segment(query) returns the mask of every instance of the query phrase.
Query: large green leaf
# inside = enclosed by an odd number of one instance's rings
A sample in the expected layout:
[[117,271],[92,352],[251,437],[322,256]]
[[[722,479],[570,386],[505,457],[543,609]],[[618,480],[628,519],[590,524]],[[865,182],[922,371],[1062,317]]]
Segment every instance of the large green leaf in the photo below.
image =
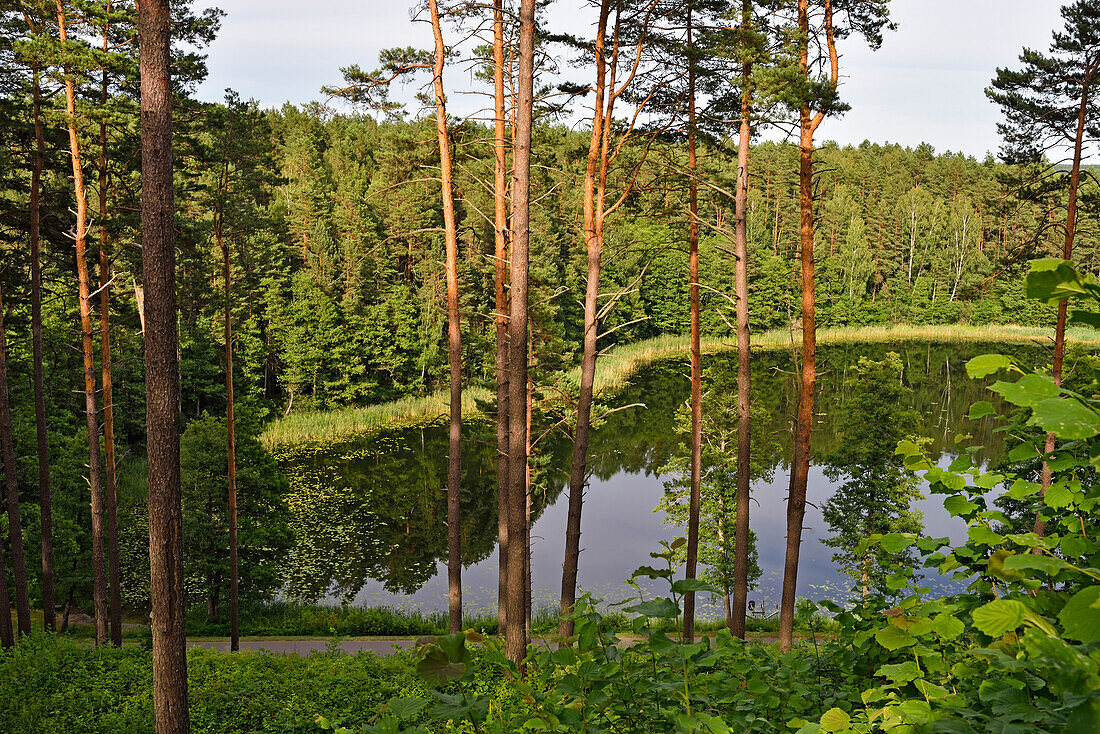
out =
[[1028,425],[1035,425],[1065,440],[1075,440],[1089,438],[1100,433],[1100,414],[1076,400],[1059,398],[1049,398],[1032,405],[1032,415]]
[[1028,274],[1026,291],[1029,298],[1043,301],[1049,305],[1056,305],[1061,301],[1070,297],[1084,295],[1088,292],[1086,283],[1070,261],[1053,258],[1046,258],[1032,261],[1032,271]]
[[400,719],[406,719],[416,715],[430,703],[427,699],[419,698],[402,698],[396,697],[390,699],[386,705],[395,716]]
[[893,533],[888,533],[883,536],[880,544],[883,551],[887,553],[897,553],[912,546],[916,541],[915,536],[911,534]]
[[440,648],[432,648],[422,657],[417,666],[417,672],[427,682],[434,685],[440,685],[444,683],[462,678],[468,669],[465,663],[454,663],[450,661],[445,653]]
[[1065,636],[1085,643],[1100,642],[1100,585],[1093,585],[1078,592],[1069,600],[1059,615],[1059,619],[1062,623]]
[[844,731],[848,728],[851,721],[849,714],[841,709],[834,707],[825,712],[820,719],[821,731],[831,733]]
[[894,650],[914,644],[917,641],[915,637],[893,625],[894,624],[890,624],[875,631],[875,638],[878,643],[889,650]]
[[1001,395],[1009,402],[1016,406],[1032,407],[1043,400],[1053,398],[1060,394],[1060,389],[1049,376],[1031,373],[1024,376],[1015,382],[998,381],[990,387],[991,391],[995,392]]
[[954,639],[963,633],[965,627],[962,621],[961,621],[951,614],[941,613],[933,617],[931,621],[932,630],[940,637],[946,640]]
[[974,357],[966,363],[967,372],[970,377],[976,379],[985,377],[1013,366],[1013,361],[1011,357],[1005,355],[991,354],[986,354]]
[[680,615],[680,608],[668,598],[659,598],[657,599],[649,600],[626,608],[625,611],[649,617],[662,618],[674,618]]
[[715,594],[721,593],[721,590],[712,584],[702,579],[694,578],[696,579],[680,579],[674,582],[672,586],[672,591],[677,594],[683,594],[689,592],[696,592],[703,591]]
[[1019,601],[1003,599],[996,599],[974,610],[972,618],[976,627],[985,634],[995,637],[999,637],[1021,625],[1027,613],[1026,607]]

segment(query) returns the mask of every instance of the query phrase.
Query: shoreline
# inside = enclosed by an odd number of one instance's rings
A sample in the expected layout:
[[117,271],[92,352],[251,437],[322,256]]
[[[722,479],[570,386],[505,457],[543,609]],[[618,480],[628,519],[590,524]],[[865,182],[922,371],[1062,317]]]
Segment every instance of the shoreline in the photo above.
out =
[[[395,401],[369,406],[289,415],[270,424],[260,436],[261,442],[271,451],[304,449],[328,442],[349,440],[382,430],[401,427],[425,420],[435,420],[447,415],[449,397],[446,389],[426,396],[407,397]],[[891,326],[838,327],[817,330],[817,345],[853,343],[879,343],[896,341],[1020,343],[1046,344],[1054,341],[1051,329],[1010,325],[976,326],[952,325],[927,326],[897,325]],[[597,392],[618,387],[640,370],[654,363],[688,354],[689,336],[661,336],[613,349],[598,360],[595,387]],[[799,329],[776,329],[754,336],[751,349],[763,352],[794,348],[800,344]],[[463,390],[463,419],[485,418],[487,414],[478,406],[493,403],[494,391],[483,387],[468,387]],[[1067,331],[1067,344],[1100,347],[1100,331],[1076,326]],[[731,338],[702,338],[701,347],[705,356],[736,351],[736,342]],[[579,368],[575,368],[566,375],[566,381],[575,384],[579,378]]]

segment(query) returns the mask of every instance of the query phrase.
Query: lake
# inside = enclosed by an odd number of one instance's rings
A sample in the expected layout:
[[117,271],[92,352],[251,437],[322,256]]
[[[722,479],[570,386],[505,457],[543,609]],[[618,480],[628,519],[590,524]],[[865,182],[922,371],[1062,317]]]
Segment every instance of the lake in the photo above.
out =
[[[291,588],[308,598],[346,599],[361,604],[439,611],[446,610],[446,422],[441,420],[422,426],[385,431],[316,448],[301,448],[280,452],[280,465],[292,482],[290,501],[298,542],[289,559]],[[634,568],[651,562],[649,553],[687,530],[667,524],[663,512],[655,511],[669,473],[661,470],[684,448],[675,427],[690,395],[686,359],[653,364],[637,372],[626,386],[593,413],[618,407],[594,430],[590,450],[592,477],[583,509],[579,585],[599,598],[613,602],[631,594],[625,582]],[[966,375],[964,362],[979,353],[1011,353],[1025,363],[1041,364],[1048,358],[1045,348],[1036,345],[908,342],[821,346],[813,455],[822,457],[837,446],[837,420],[845,406],[860,398],[845,383],[860,356],[879,360],[888,352],[899,353],[912,407],[920,412],[929,453],[943,464],[953,458],[956,435],[969,434],[986,447],[980,459],[995,462],[1003,455],[1003,439],[988,419],[972,421],[966,417],[971,403],[996,397]],[[753,402],[766,418],[753,432],[780,446],[768,474],[752,484],[751,526],[756,534],[762,578],[749,600],[772,610],[778,602],[784,557],[791,418],[797,398],[794,354],[776,349],[753,354]],[[477,415],[464,423],[463,490],[464,605],[469,612],[495,610],[497,589],[495,431],[491,420]],[[536,420],[535,487],[532,564],[534,606],[557,606],[564,548],[570,439],[544,420]],[[852,582],[833,567],[832,550],[820,542],[829,535],[819,507],[838,487],[816,463],[810,470],[798,596],[844,600]],[[928,536],[965,537],[964,524],[946,514],[938,498],[917,500]],[[735,353],[704,356],[705,370],[736,372]],[[927,581],[936,591],[950,591],[947,580],[932,575]],[[718,615],[717,606],[704,600],[701,615]]]

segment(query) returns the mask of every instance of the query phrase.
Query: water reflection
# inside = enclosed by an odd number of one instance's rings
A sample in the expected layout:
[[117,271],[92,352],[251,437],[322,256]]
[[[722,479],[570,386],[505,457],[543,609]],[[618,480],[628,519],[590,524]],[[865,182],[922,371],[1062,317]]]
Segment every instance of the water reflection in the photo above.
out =
[[[279,459],[293,486],[291,501],[298,542],[289,560],[291,585],[297,593],[314,599],[330,594],[364,603],[446,609],[446,429],[442,421],[323,447],[284,451]],[[611,404],[645,404],[611,414],[592,436],[593,479],[586,495],[582,530],[581,587],[605,599],[620,599],[627,591],[623,581],[664,540],[677,534],[654,509],[664,489],[658,471],[678,448],[675,413],[690,396],[686,365],[672,361],[641,370]],[[900,354],[904,367],[902,378],[912,390],[911,405],[920,411],[931,454],[943,464],[950,460],[956,435],[967,432],[987,447],[982,460],[995,460],[1003,454],[1003,440],[987,419],[971,422],[965,417],[971,403],[991,397],[981,383],[966,378],[964,363],[974,355],[991,351],[1012,353],[1027,364],[1046,358],[1038,346],[919,343],[826,346],[819,350],[818,420],[813,441],[815,456],[836,448],[838,406],[849,398],[848,373],[862,356],[880,360],[889,350]],[[464,600],[469,611],[496,609],[496,507],[495,432],[490,420],[467,420],[463,450],[463,506]],[[555,605],[560,581],[566,509],[564,488],[571,444],[566,438],[552,433],[542,443],[534,512],[532,573],[535,605]],[[758,591],[750,598],[774,608],[778,595],[783,559],[788,468],[783,457],[770,480],[754,483],[752,517],[763,573]],[[816,465],[810,472],[799,595],[842,598],[851,585],[831,564],[832,550],[819,543],[828,534],[819,507],[837,487]],[[794,354],[778,351],[753,355],[754,398],[769,415],[767,429],[782,445],[781,457],[790,456],[790,421],[796,397]],[[935,499],[918,501],[928,534],[959,537],[964,529]],[[705,357],[714,368],[736,370],[733,354]]]

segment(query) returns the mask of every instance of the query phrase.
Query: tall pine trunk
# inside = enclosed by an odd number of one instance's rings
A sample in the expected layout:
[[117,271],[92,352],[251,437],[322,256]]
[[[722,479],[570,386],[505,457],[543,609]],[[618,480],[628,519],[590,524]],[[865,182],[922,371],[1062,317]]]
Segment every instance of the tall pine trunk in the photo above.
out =
[[[508,323],[509,371],[509,448],[508,453],[509,493],[509,540],[522,539],[525,523],[524,497],[527,456],[526,452],[527,434],[525,417],[528,364],[528,283],[530,227],[531,149],[533,118],[535,31],[535,0],[520,0],[520,15],[518,75],[515,113],[513,161],[513,198],[510,314]],[[523,570],[525,550],[521,542],[508,542],[508,575],[507,624],[505,646],[508,659],[522,667],[527,645],[524,618]]]
[[496,378],[498,510],[499,571],[498,578],[498,632],[503,635],[507,626],[508,562],[508,492],[509,482],[508,459],[509,426],[508,347],[507,244],[508,230],[508,192],[505,138],[506,132],[506,113],[504,83],[504,35],[503,0],[494,0],[494,108],[495,126],[494,149],[494,205],[495,282]]
[[[99,306],[101,341],[101,377],[103,392],[104,420],[104,484],[106,508],[110,635],[112,644],[121,647],[121,582],[119,548],[117,491],[114,431],[112,364],[109,318],[111,266],[106,225],[109,178],[106,149],[107,140],[105,112],[108,95],[108,73],[103,69],[101,89],[101,111],[98,166],[100,259],[100,302]],[[103,53],[109,51],[108,27],[104,26]],[[111,2],[106,7],[110,13]]]
[[158,734],[185,734],[189,729],[183,584],[180,467],[177,309],[175,274],[175,249],[170,58],[170,20],[168,0],[142,0],[139,6],[142,172],[141,214],[143,259],[148,472],[151,618],[155,729]]
[[43,612],[45,629],[50,632],[56,629],[55,579],[53,553],[52,506],[49,467],[49,443],[46,414],[42,312],[41,249],[40,223],[41,215],[41,174],[44,167],[45,142],[41,106],[40,68],[36,58],[32,63],[32,111],[35,129],[35,156],[32,170],[30,200],[31,295],[32,317],[33,386],[35,409],[37,460],[38,464]]
[[[16,456],[13,437],[8,378],[5,315],[5,307],[0,293],[0,456],[3,460],[8,520],[19,634],[29,636],[31,632],[30,612],[19,500]],[[10,612],[6,606],[0,612],[7,615],[10,623]]]
[[605,57],[605,40],[612,1],[602,0],[593,51],[596,68],[596,79],[594,87],[593,120],[584,186],[584,230],[587,254],[587,275],[584,306],[584,324],[581,371],[569,483],[568,510],[560,603],[561,617],[558,630],[564,641],[573,634],[574,625],[567,617],[575,604],[579,563],[582,507],[587,474],[587,455],[597,351],[598,325],[598,298],[602,251],[601,214],[603,195],[603,163],[606,158],[607,133],[605,121],[605,98],[607,94],[607,65]]
[[446,55],[437,0],[428,0],[435,43],[435,61],[433,73],[437,133],[440,161],[446,252],[450,386],[450,408],[447,504],[448,549],[449,627],[451,634],[462,629],[461,545],[461,508],[460,504],[462,403],[461,342],[457,263],[458,258],[457,233],[453,194],[451,149],[447,124],[443,77]]
[[[1076,230],[1076,226],[1082,157],[1090,88],[1086,85],[1083,90],[1078,115],[1067,205],[1067,216],[1065,237],[1063,247],[1063,259],[1071,261]],[[1052,375],[1056,385],[1061,386],[1065,348],[1065,336],[1068,307],[1068,299],[1059,301],[1055,335],[1055,345],[1052,368]],[[1048,463],[1043,461],[1041,478],[1041,492],[1044,496],[1052,483],[1052,472]],[[1048,456],[1054,451],[1056,443],[1054,433],[1047,433],[1043,452]],[[1040,536],[1045,533],[1045,522],[1037,511],[1033,531]],[[1040,553],[1037,547],[1033,552]]]
[[[89,454],[89,478],[91,498],[91,521],[93,576],[93,602],[95,614],[95,641],[97,645],[104,643],[108,636],[108,614],[106,566],[104,543],[104,494],[96,401],[96,384],[91,307],[91,279],[86,252],[87,232],[87,200],[78,134],[76,126],[75,85],[72,73],[65,69],[66,106],[76,205],[75,236],[84,377],[85,413]],[[61,0],[56,2],[61,44],[66,44],[68,40],[65,9]]]
[[[799,179],[801,284],[802,288],[802,360],[787,512],[786,550],[780,610],[779,641],[781,648],[789,649],[792,645],[802,527],[805,515],[806,491],[810,461],[816,379],[816,318],[814,244],[813,172],[814,134],[824,117],[821,112],[813,113],[808,100],[800,108],[800,160]],[[800,54],[800,72],[804,78],[809,78],[809,0],[799,0]],[[835,88],[839,74],[839,63],[832,28],[832,0],[825,0],[825,27],[831,64],[831,83]]]
[[[734,580],[729,622],[732,635],[745,639],[746,629],[750,542],[751,422],[751,363],[748,291],[748,266],[747,223],[752,104],[752,92],[749,87],[752,70],[751,64],[746,60],[742,68],[741,118],[739,127],[738,170],[735,196],[736,316],[738,363],[738,394],[737,401],[738,425],[737,482],[735,496]],[[742,31],[747,33],[751,23],[751,0],[744,0],[742,7]]]
[[[691,410],[691,455],[689,509],[685,578],[694,580],[697,572],[701,491],[701,469],[702,419],[699,266],[699,242],[697,160],[695,125],[696,115],[696,88],[692,17],[690,7],[687,15],[688,89],[688,127],[687,131],[689,187],[690,350]],[[695,592],[687,591],[684,596],[682,639],[690,643],[694,638],[695,608]]]
[[[526,395],[526,456],[525,483],[524,564],[524,600],[525,632],[529,643],[531,638],[532,624],[532,544],[531,540],[532,506],[533,502],[530,459],[532,447],[531,437],[534,395],[534,382],[533,378],[529,372]],[[530,364],[533,360],[530,348],[528,358]]]
[[7,567],[4,550],[4,544],[0,541],[0,647],[9,648],[14,645],[14,636],[12,624],[9,591],[7,579]]

